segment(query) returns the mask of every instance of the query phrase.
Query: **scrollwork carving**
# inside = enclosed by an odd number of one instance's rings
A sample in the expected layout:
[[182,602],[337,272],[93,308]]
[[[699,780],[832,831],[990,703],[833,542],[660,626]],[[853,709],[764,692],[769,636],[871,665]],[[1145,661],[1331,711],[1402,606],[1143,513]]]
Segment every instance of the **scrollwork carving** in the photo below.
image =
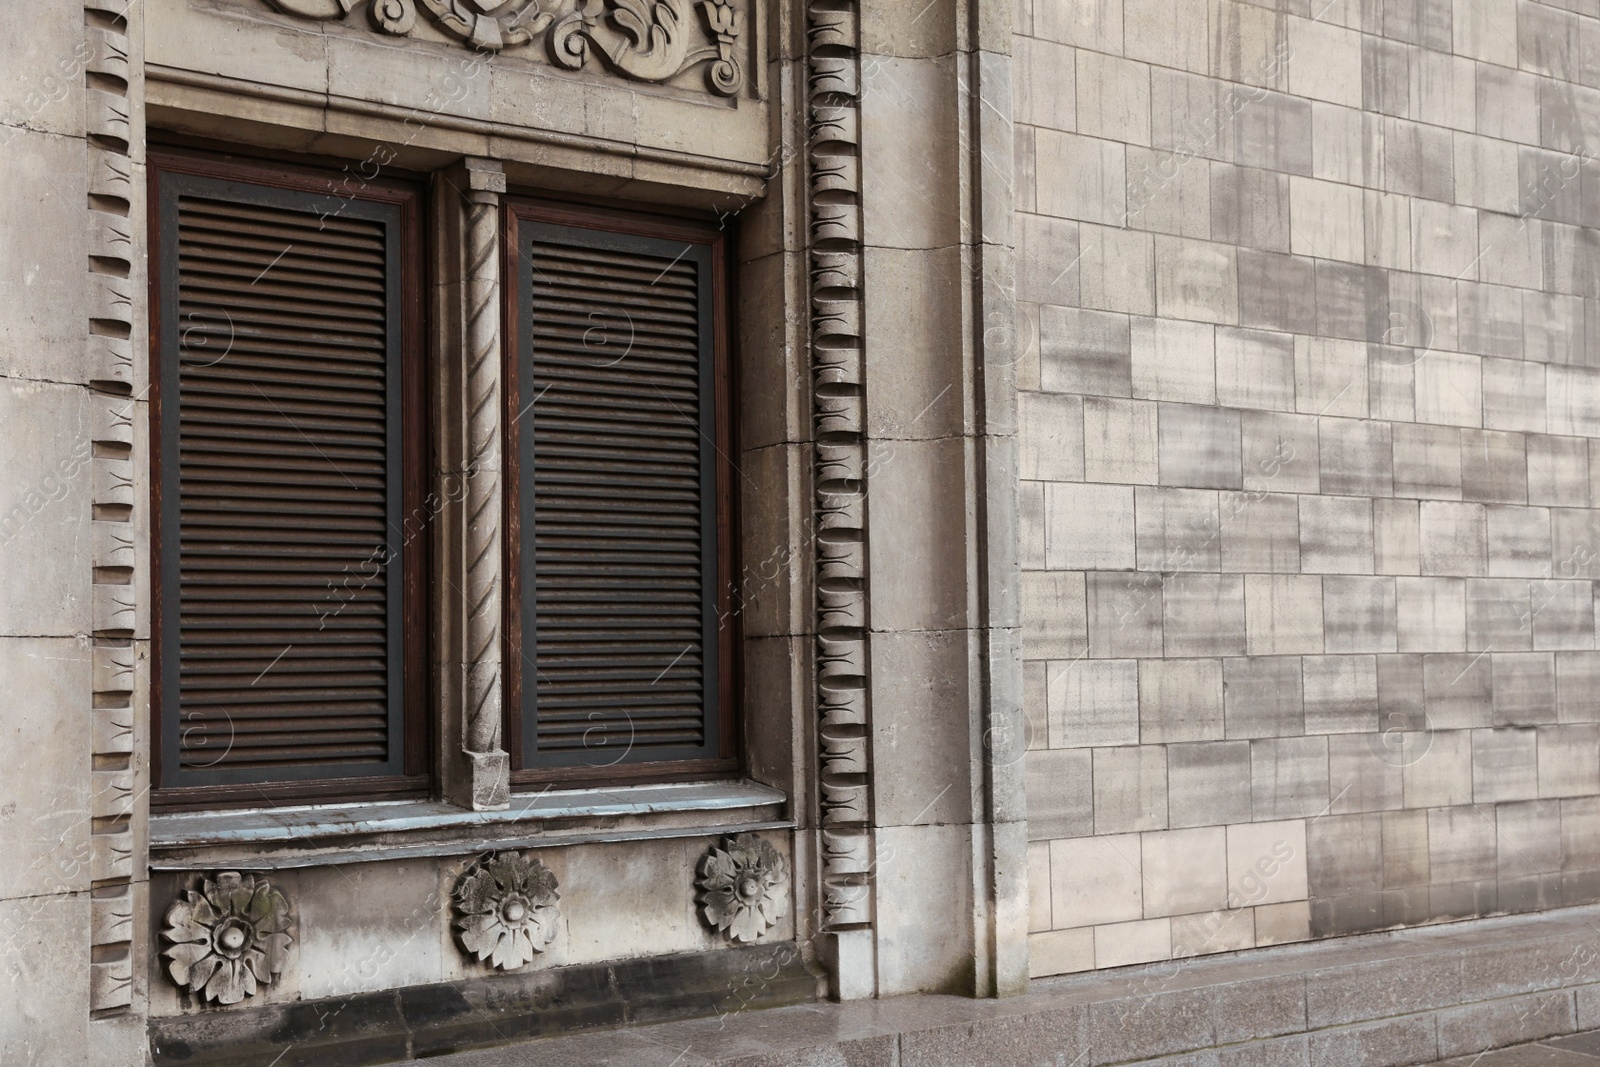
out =
[[728,3],[703,0],[700,6],[716,42],[718,59],[708,68],[708,84],[713,91],[721,95],[731,95],[737,91],[742,81],[742,74],[733,50],[735,42],[742,29],[743,15]]
[[[706,63],[706,86],[717,95],[732,96],[740,90],[744,77],[735,46],[743,31],[744,13],[729,0],[581,0],[560,15],[561,0],[371,0],[371,22],[384,32],[403,36],[413,30],[417,1],[441,29],[476,49],[498,52],[528,44],[544,33],[551,62],[564,69],[577,70],[596,52],[606,68],[627,78],[646,83],[665,83],[700,63]],[[307,19],[332,20],[347,16],[357,0],[265,0],[280,11]]]
[[713,45],[695,47],[685,0],[581,0],[579,7],[557,23],[549,38],[553,62],[570,70],[582,66],[591,43],[613,69],[635,80],[658,83],[668,80],[695,63],[708,59],[714,60],[708,71],[708,85],[713,91],[726,96],[736,91],[743,77],[733,56],[733,44],[742,27],[742,15],[724,0],[701,0],[700,6]]
[[412,0],[372,0],[370,8],[370,17],[376,27],[390,34],[404,36],[415,26],[416,12]]

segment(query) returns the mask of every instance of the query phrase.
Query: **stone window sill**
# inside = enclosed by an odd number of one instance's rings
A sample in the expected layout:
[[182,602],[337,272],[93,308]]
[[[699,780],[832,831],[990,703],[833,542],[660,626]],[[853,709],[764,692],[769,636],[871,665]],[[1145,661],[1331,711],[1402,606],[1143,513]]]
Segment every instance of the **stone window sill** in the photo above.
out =
[[242,811],[161,814],[150,818],[150,868],[157,871],[232,868],[262,870],[434,856],[464,855],[493,849],[530,848],[792,828],[785,792],[747,780],[561,790],[513,796],[508,811],[468,811],[442,802],[412,800],[293,806]]

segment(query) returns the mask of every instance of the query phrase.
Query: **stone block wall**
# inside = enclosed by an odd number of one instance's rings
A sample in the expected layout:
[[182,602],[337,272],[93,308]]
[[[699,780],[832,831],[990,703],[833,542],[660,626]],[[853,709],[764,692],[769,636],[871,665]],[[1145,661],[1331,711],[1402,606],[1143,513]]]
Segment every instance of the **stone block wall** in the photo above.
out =
[[1044,975],[1600,899],[1600,710],[1593,587],[1600,541],[1600,245],[1600,3],[1475,0],[1016,0],[1016,172],[1023,595],[1032,973]]

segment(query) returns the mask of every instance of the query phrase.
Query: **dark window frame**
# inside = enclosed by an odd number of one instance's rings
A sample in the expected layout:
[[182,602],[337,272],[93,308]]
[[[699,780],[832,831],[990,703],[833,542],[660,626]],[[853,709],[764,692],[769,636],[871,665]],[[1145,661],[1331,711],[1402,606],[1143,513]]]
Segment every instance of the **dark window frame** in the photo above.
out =
[[427,310],[429,250],[424,217],[426,195],[424,184],[393,178],[368,178],[312,165],[270,163],[224,152],[161,149],[150,153],[147,212],[150,234],[149,282],[152,653],[150,750],[153,810],[172,810],[260,806],[369,798],[425,797],[431,792],[431,751],[428,582],[432,564],[429,537],[413,537],[400,546],[400,710],[390,721],[400,752],[396,770],[373,775],[330,777],[318,768],[305,777],[263,781],[228,780],[189,784],[163,772],[177,749],[177,709],[163,707],[177,677],[176,622],[165,609],[176,590],[176,491],[176,465],[166,471],[162,454],[177,426],[163,427],[162,393],[174,385],[176,372],[163,350],[176,345],[179,327],[175,317],[176,272],[167,279],[163,265],[175,245],[176,220],[163,214],[170,190],[199,179],[326,197],[330,215],[366,201],[390,206],[398,212],[398,246],[387,257],[399,270],[389,283],[398,296],[399,437],[397,454],[400,527],[406,529],[406,517],[421,513],[431,456],[430,416],[426,408],[425,381],[431,357]]
[[[738,774],[744,766],[739,752],[742,730],[742,629],[733,591],[740,555],[737,486],[732,458],[737,454],[736,363],[733,352],[732,236],[726,225],[690,215],[655,215],[616,205],[516,194],[505,197],[502,207],[505,416],[505,538],[506,596],[503,623],[506,745],[511,756],[513,788],[555,785],[571,787],[720,779]],[[529,766],[527,747],[533,724],[525,717],[523,635],[531,601],[524,603],[523,557],[525,438],[522,432],[526,323],[524,242],[528,226],[567,227],[613,235],[704,246],[708,263],[710,366],[709,396],[713,414],[713,517],[707,525],[715,539],[715,578],[705,606],[714,623],[716,660],[714,754],[696,759],[607,762],[607,754],[578,766]]]

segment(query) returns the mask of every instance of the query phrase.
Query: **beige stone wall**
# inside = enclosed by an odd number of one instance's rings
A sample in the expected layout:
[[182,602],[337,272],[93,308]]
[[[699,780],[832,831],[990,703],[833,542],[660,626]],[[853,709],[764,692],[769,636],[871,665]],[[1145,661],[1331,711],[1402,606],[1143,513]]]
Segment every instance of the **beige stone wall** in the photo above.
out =
[[1593,595],[1600,407],[1595,155],[1600,7],[1498,0],[1290,0],[1265,7],[1233,0],[1017,0],[1018,320],[1028,342],[1021,368],[1021,493],[1033,973],[1051,974],[1491,913],[1542,909],[1600,898],[1600,727]]
[[145,518],[135,502],[145,483],[134,457],[144,386],[129,356],[129,340],[144,329],[141,310],[128,294],[143,284],[139,17],[118,0],[54,0],[0,12],[4,75],[0,77],[0,169],[6,193],[0,206],[0,401],[0,678],[0,842],[6,858],[0,874],[0,1063],[143,1063],[143,984],[133,918],[145,899],[145,877],[133,858],[144,833],[136,802],[144,780],[139,721],[147,687],[144,567],[131,551]]

